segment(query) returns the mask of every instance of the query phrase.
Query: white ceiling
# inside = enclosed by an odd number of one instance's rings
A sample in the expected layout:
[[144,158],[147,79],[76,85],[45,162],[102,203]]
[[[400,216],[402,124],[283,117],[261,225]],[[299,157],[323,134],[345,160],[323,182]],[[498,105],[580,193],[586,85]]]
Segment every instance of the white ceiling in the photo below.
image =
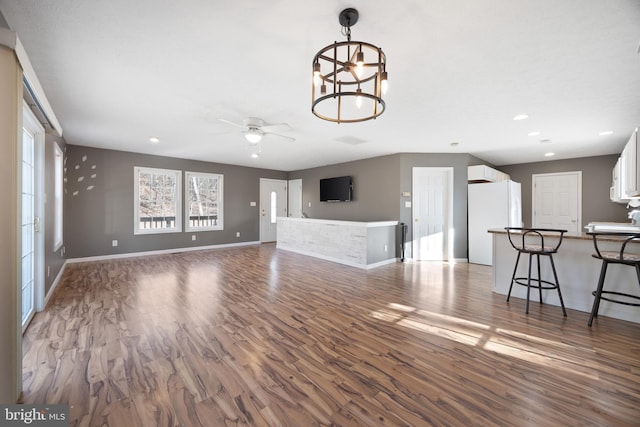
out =
[[[62,127],[67,143],[289,171],[400,152],[467,152],[498,165],[546,160],[544,152],[555,151],[555,159],[618,153],[640,120],[640,0],[485,0],[326,1],[272,0],[217,1],[209,0],[166,1],[148,0],[0,0],[0,8],[10,27],[17,32]],[[386,98],[387,111],[376,120],[355,124],[339,124],[323,121],[310,113],[312,58],[321,47],[343,40],[337,14],[348,6],[359,9],[360,20],[352,29],[352,38],[380,46],[386,54],[390,88]],[[252,160],[240,130],[219,121],[219,117],[240,123],[247,116],[259,117],[268,123],[289,123],[295,142],[265,137],[260,158]],[[527,120],[513,121],[514,115],[528,113]],[[148,141],[152,135],[161,139],[156,145]],[[601,131],[614,131],[612,136],[599,136]],[[531,131],[541,131],[540,136],[527,136]]]

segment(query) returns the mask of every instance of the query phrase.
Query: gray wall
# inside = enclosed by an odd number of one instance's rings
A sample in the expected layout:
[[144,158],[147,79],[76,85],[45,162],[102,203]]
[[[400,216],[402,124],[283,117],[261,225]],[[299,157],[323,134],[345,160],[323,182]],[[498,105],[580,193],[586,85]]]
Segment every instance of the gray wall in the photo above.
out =
[[56,277],[65,263],[64,246],[56,251],[53,250],[54,242],[54,220],[55,216],[54,211],[55,179],[54,175],[55,171],[54,165],[55,161],[54,145],[56,142],[62,150],[64,155],[66,145],[64,139],[55,135],[45,134],[45,141],[44,166],[45,195],[44,211],[44,230],[45,234],[44,238],[45,280],[45,295],[47,295]]
[[[454,225],[455,229],[454,246],[454,258],[467,259],[467,168],[469,164],[482,164],[481,160],[467,154],[437,154],[411,153],[385,156],[292,172],[288,175],[290,179],[302,178],[303,182],[303,211],[312,218],[364,221],[395,220],[406,223],[409,227],[407,237],[411,239],[412,208],[405,208],[405,201],[410,201],[411,197],[402,197],[402,192],[412,193],[412,167],[454,167]],[[319,202],[319,179],[344,175],[353,176],[354,188],[354,202],[333,203]],[[411,257],[411,247],[407,245],[407,257]]]
[[[303,207],[303,212],[311,218],[357,221],[372,221],[399,220],[398,204],[394,202],[399,199],[400,177],[400,155],[390,155],[321,167],[291,172],[288,179],[302,179]],[[349,202],[320,202],[319,191],[319,179],[351,175],[353,182],[353,200]]]
[[[467,154],[452,154],[440,153],[434,154],[415,153],[411,154],[401,154],[401,192],[412,192],[412,173],[413,167],[454,167],[453,187],[454,259],[467,259],[467,195],[468,165],[473,164],[482,164],[483,162],[476,158]],[[408,241],[412,235],[412,209],[404,207],[405,198],[400,197],[399,192],[396,200],[400,200],[400,221],[408,224]],[[411,256],[411,247],[407,246],[407,256]]]
[[[287,179],[285,172],[156,156],[71,145],[67,145],[67,182],[65,198],[65,243],[67,256],[71,258],[222,244],[259,241],[259,178]],[[224,175],[224,230],[215,231],[170,233],[149,235],[134,235],[134,166],[160,168],[199,172],[220,173]],[[118,240],[118,247],[112,247],[112,240]],[[194,233],[197,237],[196,242],[190,239]],[[252,201],[257,203],[254,207],[249,206]],[[240,232],[240,237],[236,237],[236,232]],[[78,183],[79,177],[85,178]]]
[[612,202],[609,197],[609,191],[612,181],[612,171],[619,155],[612,155],[561,160],[502,166],[498,168],[510,175],[512,180],[521,183],[522,195],[523,221],[526,227],[532,225],[532,174],[554,173],[576,171],[582,171],[582,226],[594,221],[628,222],[626,205]]

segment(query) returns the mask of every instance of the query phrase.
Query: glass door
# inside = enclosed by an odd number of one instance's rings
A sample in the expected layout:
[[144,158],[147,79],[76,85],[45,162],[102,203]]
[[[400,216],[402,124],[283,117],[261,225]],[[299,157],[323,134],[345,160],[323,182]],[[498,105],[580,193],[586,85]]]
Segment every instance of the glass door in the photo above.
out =
[[22,302],[22,330],[26,328],[34,313],[35,299],[35,235],[38,225],[38,220],[35,213],[35,134],[23,127],[22,146],[22,160],[21,164],[22,178],[21,205],[22,209],[21,224],[21,258],[22,272],[21,276]]
[[43,264],[44,246],[43,225],[40,220],[40,213],[44,210],[43,190],[44,186],[42,173],[44,150],[44,129],[26,102],[23,106],[23,124],[19,166],[20,186],[20,228],[19,232],[21,264],[20,284],[21,288],[21,309],[22,331],[24,332],[35,312],[42,309],[44,298],[44,275]]

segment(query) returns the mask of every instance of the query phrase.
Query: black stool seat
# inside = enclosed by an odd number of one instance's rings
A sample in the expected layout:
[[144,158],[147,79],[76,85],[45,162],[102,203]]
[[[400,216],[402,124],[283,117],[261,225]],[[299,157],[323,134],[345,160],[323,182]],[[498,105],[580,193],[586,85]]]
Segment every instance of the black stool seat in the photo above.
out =
[[[537,288],[539,293],[539,300],[542,305],[542,290],[557,289],[562,310],[565,317],[567,316],[562,296],[555,266],[552,255],[557,252],[562,242],[563,235],[568,230],[541,228],[505,227],[507,232],[510,244],[518,253],[511,281],[507,299],[509,301],[514,283],[523,286],[527,287],[526,307],[525,311],[528,315],[529,309],[530,292],[531,288]],[[549,258],[554,276],[554,282],[547,280],[541,278],[540,256],[545,256]],[[517,270],[520,259],[520,255],[524,253],[529,255],[528,275],[525,277],[516,277]],[[537,277],[532,277],[531,273],[534,255],[536,256],[537,266]],[[549,238],[558,238],[557,244],[551,245],[545,244],[545,236],[548,242]]]
[[[607,291],[603,290],[608,264],[617,264],[633,266],[635,269],[639,284],[640,286],[640,253],[629,252],[627,244],[633,241],[640,240],[640,233],[587,232],[592,236],[595,250],[594,258],[602,260],[602,265],[599,280],[596,290],[592,292],[594,299],[592,309],[588,323],[588,326],[592,326],[593,320],[596,316],[597,318],[601,299],[614,303],[632,306],[640,306],[640,302],[631,302],[636,300],[640,301],[640,296],[631,294],[614,291]],[[610,241],[614,241],[620,244],[620,249],[617,251],[601,251],[598,245],[598,241],[606,237]],[[603,295],[616,295],[612,298]]]

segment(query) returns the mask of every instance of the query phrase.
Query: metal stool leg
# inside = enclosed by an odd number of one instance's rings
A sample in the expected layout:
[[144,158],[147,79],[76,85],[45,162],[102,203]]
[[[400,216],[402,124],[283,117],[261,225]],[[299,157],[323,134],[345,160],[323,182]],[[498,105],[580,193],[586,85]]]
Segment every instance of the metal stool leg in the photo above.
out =
[[528,276],[527,285],[527,289],[526,308],[525,313],[528,314],[529,312],[529,301],[530,297],[531,281],[531,271],[533,258],[532,257],[533,254],[530,253],[529,256]]
[[567,315],[566,310],[564,305],[563,298],[561,292],[554,261],[552,256],[550,253],[549,257],[551,264],[554,277],[557,288],[562,309],[565,318]]
[[596,317],[599,309],[600,300],[605,279],[607,268],[608,262],[604,260],[603,261],[597,289],[595,292],[593,305],[588,324],[591,328],[594,317]]
[[540,254],[536,254],[537,264],[538,281],[539,299],[540,304],[542,304],[543,303],[542,298],[542,284],[541,273],[540,258]]
[[508,302],[510,298],[510,296],[513,286],[517,269],[521,253],[521,252],[518,251],[517,257],[514,269],[512,276],[511,282],[508,294],[506,301]]

